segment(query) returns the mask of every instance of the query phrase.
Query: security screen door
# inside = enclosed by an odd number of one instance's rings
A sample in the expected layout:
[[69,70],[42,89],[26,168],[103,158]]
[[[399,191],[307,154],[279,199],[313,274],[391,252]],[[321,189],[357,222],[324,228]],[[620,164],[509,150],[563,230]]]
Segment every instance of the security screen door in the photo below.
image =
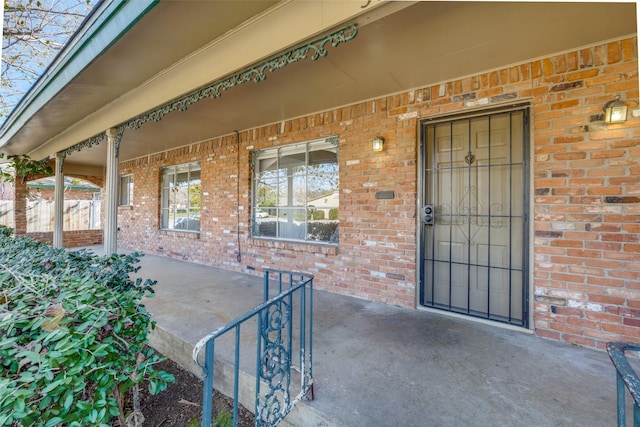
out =
[[423,194],[421,247],[422,263],[420,270],[420,303],[425,306],[527,327],[527,233],[528,131],[528,109],[521,107],[474,116],[460,117],[444,121],[422,123],[421,128]]

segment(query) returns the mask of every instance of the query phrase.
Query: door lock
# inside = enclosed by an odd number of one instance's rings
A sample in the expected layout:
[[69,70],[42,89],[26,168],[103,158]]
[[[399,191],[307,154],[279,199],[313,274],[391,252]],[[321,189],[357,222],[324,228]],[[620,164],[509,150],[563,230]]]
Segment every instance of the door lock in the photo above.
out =
[[434,225],[434,209],[433,205],[425,205],[423,208],[423,223],[426,225]]

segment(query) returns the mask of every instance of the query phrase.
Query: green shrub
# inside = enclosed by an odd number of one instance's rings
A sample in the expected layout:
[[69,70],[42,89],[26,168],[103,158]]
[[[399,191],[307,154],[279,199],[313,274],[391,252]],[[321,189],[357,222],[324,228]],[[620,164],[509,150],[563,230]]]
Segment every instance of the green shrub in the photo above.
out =
[[8,227],[3,225],[0,225],[0,236],[6,237],[10,237],[13,233],[14,232],[13,228]]
[[337,208],[333,208],[329,210],[329,220],[338,220],[338,215],[339,213]]
[[[57,426],[108,426],[113,418],[118,417],[122,426],[125,422],[124,403],[126,394],[132,390],[136,409],[137,385],[147,381],[150,393],[158,393],[174,380],[169,373],[154,370],[153,365],[162,359],[147,346],[149,329],[155,327],[141,302],[142,298],[152,292],[151,287],[155,282],[129,279],[129,274],[138,271],[139,253],[100,257],[89,251],[70,252],[39,243],[23,237],[11,238],[3,234],[0,238],[0,332],[4,338],[0,342],[0,425]],[[140,415],[134,411],[130,416]]]
[[317,210],[313,212],[313,220],[323,220],[325,217],[324,211],[320,210]]
[[216,427],[233,427],[233,414],[228,410],[221,410],[213,421],[213,425]]
[[27,155],[7,155],[3,153],[0,153],[0,159],[7,159],[11,167],[6,169],[0,169],[0,182],[14,182],[15,177],[20,177],[24,183],[27,177],[41,175],[49,176],[53,175],[53,169],[43,161],[37,161],[33,160]]

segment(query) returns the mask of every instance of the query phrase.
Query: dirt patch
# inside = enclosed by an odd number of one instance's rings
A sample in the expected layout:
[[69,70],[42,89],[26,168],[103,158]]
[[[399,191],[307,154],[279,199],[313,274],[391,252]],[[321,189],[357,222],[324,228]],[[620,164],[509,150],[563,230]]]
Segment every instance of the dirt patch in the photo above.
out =
[[[201,426],[203,383],[200,379],[171,360],[168,359],[154,366],[155,370],[163,370],[174,375],[177,381],[168,385],[167,389],[156,395],[150,395],[146,386],[141,388],[140,395],[141,411],[145,418],[144,427],[185,427],[191,425]],[[213,419],[225,412],[232,417],[233,405],[233,400],[215,391],[213,399]],[[254,425],[254,415],[244,407],[240,406],[238,426],[245,427],[250,427]],[[113,426],[120,426],[117,422]]]

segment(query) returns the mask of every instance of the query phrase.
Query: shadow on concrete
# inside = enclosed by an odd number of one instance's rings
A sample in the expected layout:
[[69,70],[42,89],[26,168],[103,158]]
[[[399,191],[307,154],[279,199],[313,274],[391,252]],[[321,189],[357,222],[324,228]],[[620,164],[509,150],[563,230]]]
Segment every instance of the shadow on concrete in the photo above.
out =
[[[286,420],[292,425],[383,426],[606,426],[616,424],[616,393],[615,370],[605,352],[538,338],[529,333],[420,310],[410,310],[321,291],[314,291],[314,335],[313,340],[315,400],[301,403]],[[157,349],[200,376],[199,368],[191,361],[192,346],[206,334],[262,302],[262,278],[145,254],[139,276],[157,280],[156,295],[144,303],[158,324],[152,343]],[[243,337],[242,346],[252,344],[250,337]]]

